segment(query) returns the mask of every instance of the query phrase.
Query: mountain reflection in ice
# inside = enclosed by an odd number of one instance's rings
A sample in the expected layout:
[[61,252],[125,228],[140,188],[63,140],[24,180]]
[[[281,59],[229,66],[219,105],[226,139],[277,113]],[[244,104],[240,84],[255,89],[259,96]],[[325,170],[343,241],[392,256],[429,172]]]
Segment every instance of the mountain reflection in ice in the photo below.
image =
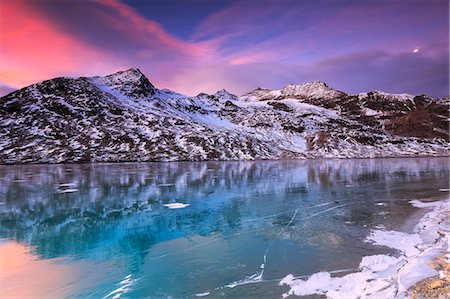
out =
[[[402,218],[412,212],[406,200],[437,196],[439,188],[445,188],[449,178],[447,158],[293,161],[216,162],[206,163],[160,163],[0,166],[0,237],[29,247],[39,259],[63,259],[68,263],[78,261],[108,262],[111,270],[121,277],[93,289],[86,294],[94,296],[105,296],[124,280],[131,285],[126,289],[137,297],[189,296],[254,274],[260,265],[266,248],[272,242],[264,275],[272,279],[283,277],[286,273],[309,274],[322,269],[345,268],[371,250],[362,240],[371,227],[382,225],[386,227],[402,225]],[[173,203],[189,204],[179,209],[169,209],[166,205]],[[342,262],[332,258],[335,254],[342,254]],[[159,283],[150,279],[158,274]]]

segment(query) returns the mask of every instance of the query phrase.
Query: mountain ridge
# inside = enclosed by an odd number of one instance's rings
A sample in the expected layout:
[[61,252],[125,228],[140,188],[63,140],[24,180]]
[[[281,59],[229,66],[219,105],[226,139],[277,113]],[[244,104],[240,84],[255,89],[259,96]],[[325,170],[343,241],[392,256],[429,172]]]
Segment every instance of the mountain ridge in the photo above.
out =
[[275,90],[264,88],[258,88],[251,92],[242,95],[241,97],[243,100],[252,101],[273,100],[285,98],[290,97],[298,99],[315,98],[332,99],[338,97],[346,96],[347,94],[341,91],[332,88],[322,81],[315,81],[298,84],[291,84],[285,85],[282,89]]
[[0,164],[90,162],[145,161],[182,161],[277,159],[329,158],[348,158],[427,155],[448,155],[448,99],[433,99],[424,95],[416,96],[371,92],[350,95],[330,87],[322,81],[287,85],[280,90],[258,89],[238,97],[223,89],[212,95],[203,93],[190,97],[165,89],[157,89],[138,68],[133,68],[105,76],[71,78],[61,77],[43,81],[10,93],[0,98]]

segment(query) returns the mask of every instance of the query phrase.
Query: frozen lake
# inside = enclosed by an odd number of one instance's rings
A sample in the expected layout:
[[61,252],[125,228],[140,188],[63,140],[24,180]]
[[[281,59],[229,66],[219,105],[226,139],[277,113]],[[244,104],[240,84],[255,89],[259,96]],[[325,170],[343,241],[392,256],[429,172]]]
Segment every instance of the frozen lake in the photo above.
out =
[[405,158],[401,159],[378,159],[338,160],[171,163],[0,166],[0,288],[2,297],[141,298],[186,298],[202,296],[206,298],[278,298],[290,288],[278,285],[280,280],[288,274],[306,277],[323,269],[340,276],[356,271],[363,256],[392,253],[392,249],[371,244],[364,241],[373,229],[382,228],[410,232],[421,211],[407,203],[413,199],[435,199],[443,197],[442,188],[448,188],[449,174],[448,158]]

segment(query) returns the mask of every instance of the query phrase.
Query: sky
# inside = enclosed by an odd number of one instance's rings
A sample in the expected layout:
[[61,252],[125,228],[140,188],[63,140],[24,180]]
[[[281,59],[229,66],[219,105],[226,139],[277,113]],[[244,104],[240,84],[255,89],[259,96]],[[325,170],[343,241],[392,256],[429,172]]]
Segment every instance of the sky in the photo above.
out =
[[224,88],[230,92],[239,95],[259,87],[278,89],[288,84],[298,84],[313,81],[324,81],[332,87],[350,93],[356,93],[377,90],[396,93],[427,94],[434,97],[449,95],[449,0],[225,0],[10,0],[0,2],[0,95],[43,80],[61,76],[84,76],[105,75],[133,67],[139,68],[157,88],[167,88],[189,95],[195,95],[201,92],[213,93]]

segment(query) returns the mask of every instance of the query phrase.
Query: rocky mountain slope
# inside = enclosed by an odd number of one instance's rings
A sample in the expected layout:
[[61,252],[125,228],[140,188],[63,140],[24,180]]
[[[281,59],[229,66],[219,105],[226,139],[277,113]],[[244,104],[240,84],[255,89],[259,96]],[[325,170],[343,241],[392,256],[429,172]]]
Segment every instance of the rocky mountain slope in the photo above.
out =
[[430,155],[447,155],[449,117],[448,113],[449,99],[433,99],[426,96],[394,95],[375,91],[352,96],[331,88],[321,81],[297,85],[288,85],[280,90],[258,89],[239,97],[222,90],[213,95],[203,94],[190,97],[166,89],[158,89],[137,69],[131,69],[103,77],[57,78],[32,85],[0,98],[0,164],[28,163],[100,162],[133,161],[167,161],[236,160],[331,157],[343,158]]

